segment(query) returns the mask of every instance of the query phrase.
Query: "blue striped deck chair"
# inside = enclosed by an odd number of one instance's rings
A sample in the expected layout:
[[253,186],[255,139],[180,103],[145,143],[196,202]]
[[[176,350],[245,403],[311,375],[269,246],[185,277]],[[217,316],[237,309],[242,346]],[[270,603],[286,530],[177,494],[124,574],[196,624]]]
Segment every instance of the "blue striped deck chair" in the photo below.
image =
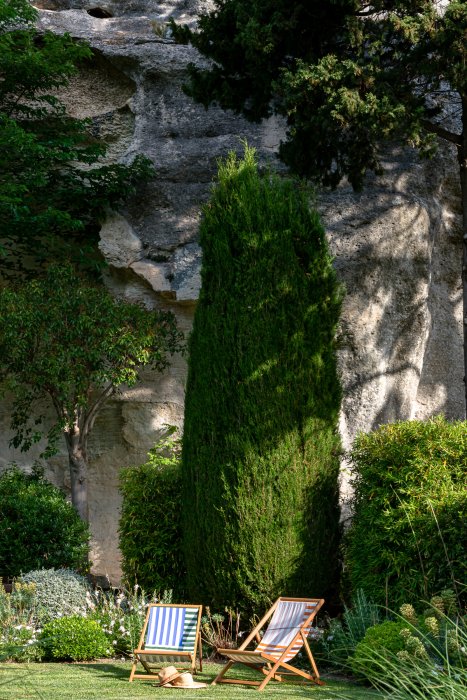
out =
[[[212,683],[230,683],[256,686],[258,691],[262,691],[270,680],[283,681],[285,676],[297,676],[318,685],[323,685],[307,640],[314,619],[318,611],[324,603],[324,599],[314,599],[279,597],[238,649],[228,649],[218,648],[217,652],[229,660]],[[265,676],[262,681],[239,679],[228,679],[223,677],[235,663],[241,663],[260,672]],[[305,671],[289,663],[303,647],[311,665],[311,672]],[[256,638],[257,645],[254,650],[247,650],[248,645]],[[261,638],[260,632],[269,620],[269,623]]]
[[[199,651],[199,669],[202,670],[202,655],[200,629],[202,605],[185,605],[151,604],[148,608],[138,647],[134,652],[134,661],[130,675],[129,681],[132,682],[134,678],[145,679],[153,679],[157,672],[164,663],[176,665],[182,662],[191,664],[191,672],[196,674],[196,658]],[[136,670],[139,661],[147,673],[136,674]]]

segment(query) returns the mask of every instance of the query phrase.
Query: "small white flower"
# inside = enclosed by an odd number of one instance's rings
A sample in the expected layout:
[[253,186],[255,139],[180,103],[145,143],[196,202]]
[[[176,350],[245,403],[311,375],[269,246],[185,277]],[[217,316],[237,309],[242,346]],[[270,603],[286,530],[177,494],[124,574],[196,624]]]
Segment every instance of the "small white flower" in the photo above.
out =
[[117,645],[117,641],[115,640],[114,639],[112,643],[115,647]]
[[120,625],[119,630],[121,632],[125,632],[125,627],[122,625]]

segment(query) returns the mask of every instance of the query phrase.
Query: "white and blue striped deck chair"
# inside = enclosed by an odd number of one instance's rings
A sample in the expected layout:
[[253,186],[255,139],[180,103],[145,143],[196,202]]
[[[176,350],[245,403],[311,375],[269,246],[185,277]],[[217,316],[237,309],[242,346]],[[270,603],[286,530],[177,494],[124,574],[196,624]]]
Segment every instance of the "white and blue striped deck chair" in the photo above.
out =
[[[176,665],[182,662],[191,664],[191,672],[196,674],[196,657],[199,652],[199,667],[202,671],[202,655],[200,629],[202,605],[185,605],[151,604],[148,609],[138,646],[134,651],[134,661],[129,679],[130,683],[134,678],[147,679],[153,679],[159,669],[166,663]],[[136,674],[137,663],[141,663],[147,673],[141,674]]]
[[[262,691],[270,680],[282,681],[284,676],[294,675],[319,685],[323,685],[307,640],[314,619],[318,611],[324,603],[324,599],[313,599],[280,597],[265,615],[238,649],[217,648],[217,652],[227,657],[228,661],[213,682],[213,685],[217,683],[230,683],[256,686],[258,690]],[[265,676],[262,681],[224,678],[225,673],[236,663],[241,663],[260,672]],[[311,668],[311,674],[289,663],[303,647],[306,652]],[[255,638],[258,646],[253,650],[246,649]],[[269,623],[261,638],[260,631],[269,620]]]

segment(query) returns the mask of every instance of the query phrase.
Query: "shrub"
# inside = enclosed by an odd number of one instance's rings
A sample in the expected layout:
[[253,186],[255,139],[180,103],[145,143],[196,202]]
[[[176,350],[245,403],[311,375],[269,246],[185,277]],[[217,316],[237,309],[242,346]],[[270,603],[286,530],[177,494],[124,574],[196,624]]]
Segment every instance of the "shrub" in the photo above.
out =
[[111,652],[106,636],[97,621],[78,616],[71,616],[52,620],[44,626],[41,636],[41,640],[47,657],[58,660],[66,660],[83,661],[110,656]]
[[366,678],[370,681],[379,668],[381,659],[389,655],[394,655],[405,649],[405,642],[401,632],[403,630],[408,630],[409,626],[406,622],[400,621],[387,621],[369,628],[366,632],[364,638],[357,645],[354,653],[350,660],[350,665],[353,671],[357,676]]
[[0,475],[0,521],[3,525],[0,529],[0,575],[15,577],[24,572],[44,567],[51,568],[60,567],[71,568],[85,572],[88,570],[89,530],[60,490],[44,479],[40,469],[35,469],[32,474],[25,474],[14,465]]
[[217,651],[218,648],[236,649],[240,646],[242,633],[240,630],[240,623],[241,617],[239,613],[226,608],[224,613],[211,613],[210,607],[206,607],[205,614],[201,619],[201,636],[203,644],[203,654],[211,661],[219,659]]
[[357,644],[363,640],[368,629],[381,622],[381,615],[380,608],[367,599],[363,591],[359,590],[356,595],[350,607],[344,606],[342,620],[332,620],[328,632],[323,637],[321,645],[324,652],[325,659],[347,671],[348,660],[355,652]]
[[88,617],[97,621],[106,635],[109,647],[117,654],[131,654],[138,644],[145,619],[148,603],[157,601],[147,598],[138,585],[132,592],[120,590],[115,596],[113,592],[96,591],[94,597],[97,605]]
[[6,594],[0,578],[0,661],[11,661],[24,662],[40,661],[44,652],[38,642],[38,634],[39,630],[37,620],[35,616],[34,595],[35,588],[34,584],[27,584],[15,583],[11,594]]
[[396,652],[386,650],[382,653],[375,649],[371,649],[371,658],[369,664],[368,651],[362,650],[360,657],[360,664],[366,672],[366,676],[375,687],[394,700],[464,700],[467,692],[467,631],[464,619],[454,614],[450,617],[441,611],[439,600],[433,602],[423,618],[417,618],[413,606],[405,604],[400,610],[407,617],[407,627],[400,632],[405,648]]
[[180,463],[180,443],[170,437],[172,431],[149,453],[147,462],[139,467],[124,468],[120,475],[120,487],[123,497],[119,529],[122,558],[122,569],[126,584],[131,588],[136,582],[147,591],[161,591],[171,589],[180,597],[183,592],[185,573],[181,548],[181,486]]
[[466,580],[465,544],[467,537],[467,492],[465,488],[465,477],[467,465],[467,422],[448,422],[442,417],[427,422],[411,421],[382,426],[374,433],[358,436],[351,453],[354,469],[353,485],[355,489],[353,521],[347,536],[345,558],[351,584],[354,590],[361,588],[375,602],[388,605],[394,609],[407,600],[427,599],[444,588],[453,588],[459,592],[459,583]]
[[429,607],[421,614],[417,615],[413,606],[409,604],[402,605],[400,609],[400,615],[402,619],[409,623],[410,628],[404,636],[405,648],[401,658],[430,659],[439,667],[447,663],[453,666],[467,666],[467,649],[461,640],[466,638],[466,620],[462,620],[461,612],[456,610],[456,601],[452,590],[447,589],[431,599]]
[[260,177],[253,150],[246,148],[243,161],[232,153],[219,168],[218,183],[204,212],[200,232],[203,254],[202,287],[191,336],[182,459],[184,548],[190,598],[213,606],[258,612],[280,594],[325,596],[335,587],[339,533],[338,482],[340,444],[336,429],[341,395],[336,369],[334,334],[339,315],[341,295],[318,215],[309,208],[308,192],[297,183],[268,174]]
[[47,620],[60,617],[86,613],[91,604],[90,590],[86,579],[73,571],[62,569],[46,569],[29,572],[21,577],[21,581],[25,583],[34,583],[36,587],[34,595],[36,610],[36,616],[43,620]]

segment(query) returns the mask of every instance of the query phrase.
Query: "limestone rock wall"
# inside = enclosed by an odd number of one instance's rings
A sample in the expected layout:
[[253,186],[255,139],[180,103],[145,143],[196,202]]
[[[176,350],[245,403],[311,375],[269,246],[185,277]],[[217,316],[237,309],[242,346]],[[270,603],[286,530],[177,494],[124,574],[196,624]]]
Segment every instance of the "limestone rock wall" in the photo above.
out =
[[[210,8],[208,1],[80,0],[40,0],[40,26],[87,40],[94,50],[94,58],[62,96],[73,115],[92,117],[95,131],[109,143],[109,159],[125,162],[142,152],[153,160],[158,175],[123,210],[111,214],[102,228],[100,248],[110,265],[106,282],[116,295],[141,300],[149,307],[172,308],[182,328],[189,334],[199,288],[200,250],[197,240],[200,205],[207,199],[218,159],[233,149],[242,151],[241,138],[258,148],[261,160],[273,162],[282,131],[276,120],[259,126],[216,108],[205,111],[182,93],[186,63],[203,61],[192,48],[173,44],[163,29],[169,16],[194,25],[198,13]],[[422,163],[414,153],[393,148],[386,159],[384,173],[358,196],[344,185],[335,192],[318,194],[317,203],[322,213],[339,274],[347,288],[339,340],[339,359],[345,394],[340,427],[345,447],[349,447],[357,431],[369,431],[384,422],[445,412],[448,417],[463,417],[463,406],[460,267],[461,257],[459,190],[454,153],[443,147],[435,161]],[[121,393],[100,415],[91,438],[90,506],[94,570],[117,582],[120,576],[117,531],[119,503],[118,472],[121,466],[141,463],[166,424],[182,426],[186,363],[178,357],[164,376],[145,375],[139,386]],[[36,455],[22,454],[8,448],[8,401],[0,405],[0,468],[14,460],[28,468]],[[69,488],[65,451],[49,461],[49,476],[64,489]],[[346,475],[343,469],[343,494],[346,498]]]

